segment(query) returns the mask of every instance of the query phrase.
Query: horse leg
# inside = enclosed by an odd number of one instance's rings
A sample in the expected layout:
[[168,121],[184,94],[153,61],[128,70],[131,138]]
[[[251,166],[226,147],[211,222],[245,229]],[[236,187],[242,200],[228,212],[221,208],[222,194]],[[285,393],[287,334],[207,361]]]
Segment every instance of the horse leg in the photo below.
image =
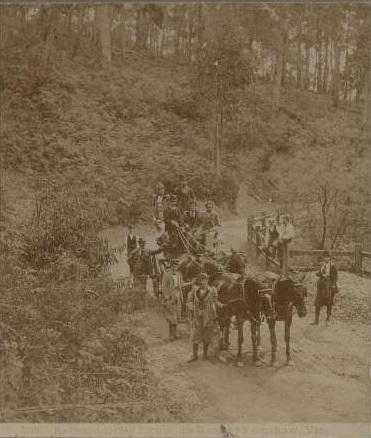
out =
[[256,366],[260,365],[260,362],[258,356],[258,329],[259,331],[259,337],[260,335],[260,323],[257,323],[253,321],[251,321],[251,326],[250,324],[251,330],[251,336],[253,351],[253,362]]
[[230,345],[229,336],[231,319],[229,318],[227,318],[225,322],[224,333],[224,344],[226,349],[228,350]]
[[220,329],[221,335],[219,345],[220,352],[228,349],[229,345],[229,332],[230,320],[231,319],[227,318],[226,319],[222,319],[220,323]]
[[270,335],[271,345],[271,366],[273,366],[275,364],[276,360],[277,342],[275,328],[275,320],[270,320],[268,324],[269,326]]
[[224,351],[225,350],[224,339],[224,333],[225,327],[223,322],[221,320],[219,323],[220,334],[219,343],[219,349],[220,351]]
[[286,363],[287,365],[291,365],[292,364],[290,346],[290,334],[291,324],[291,320],[287,320],[289,321],[285,321],[285,334],[286,352]]
[[237,322],[238,338],[238,349],[237,358],[238,360],[241,359],[242,353],[242,346],[244,338],[243,337],[243,321],[238,320]]
[[329,304],[327,306],[327,315],[326,322],[329,322],[331,317],[332,310],[332,306],[333,305]]
[[261,346],[261,330],[260,332],[261,327],[261,323],[259,321],[256,326],[257,338],[257,346]]
[[314,324],[318,325],[319,324],[320,310],[321,309],[320,305],[316,304],[315,307],[315,319]]

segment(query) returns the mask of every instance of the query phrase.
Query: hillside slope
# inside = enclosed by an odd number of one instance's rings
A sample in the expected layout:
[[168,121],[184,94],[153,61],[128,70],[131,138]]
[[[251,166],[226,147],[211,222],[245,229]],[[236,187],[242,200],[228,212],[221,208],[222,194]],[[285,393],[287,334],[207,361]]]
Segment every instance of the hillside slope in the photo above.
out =
[[[23,58],[19,52],[4,59],[1,65],[2,83],[2,148],[1,152],[2,198],[8,208],[16,209],[12,216],[15,219],[22,217],[32,208],[34,195],[56,186],[66,186],[97,200],[97,205],[106,210],[109,224],[115,224],[148,219],[150,198],[155,182],[163,180],[170,191],[183,175],[188,177],[201,199],[211,196],[218,204],[227,203],[232,210],[237,201],[241,213],[248,214],[250,200],[244,201],[244,194],[266,201],[271,197],[281,203],[281,196],[271,175],[282,160],[289,162],[298,150],[334,144],[344,138],[362,147],[365,141],[358,129],[360,116],[357,107],[348,107],[333,111],[329,99],[312,93],[290,89],[283,89],[280,112],[272,114],[270,85],[258,82],[241,91],[239,109],[226,125],[222,145],[222,178],[218,185],[215,180],[211,161],[214,137],[212,116],[200,115],[191,94],[190,82],[192,75],[189,65],[136,52],[127,56],[124,64],[118,63],[102,69],[86,58],[69,59],[61,53],[55,57],[52,67],[44,70],[36,62],[35,54],[31,51]],[[238,185],[241,189],[238,197]]]

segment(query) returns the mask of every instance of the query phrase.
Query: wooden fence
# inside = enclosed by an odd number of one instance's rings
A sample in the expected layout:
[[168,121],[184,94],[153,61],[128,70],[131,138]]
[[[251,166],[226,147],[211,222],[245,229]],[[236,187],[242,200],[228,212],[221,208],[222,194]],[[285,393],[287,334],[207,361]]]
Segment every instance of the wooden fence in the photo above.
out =
[[[319,264],[313,264],[310,266],[300,266],[292,264],[292,260],[300,256],[309,256],[318,258],[327,250],[315,250],[289,249],[288,245],[282,245],[282,257],[280,261],[270,256],[265,250],[265,238],[261,235],[259,230],[254,225],[254,224],[264,218],[249,217],[247,220],[247,240],[248,244],[253,244],[256,248],[257,257],[262,254],[265,258],[266,268],[271,264],[279,268],[282,274],[286,275],[290,271],[300,271],[305,272],[319,270]],[[332,256],[346,258],[349,262],[350,270],[358,274],[370,274],[370,270],[364,268],[364,263],[365,259],[371,259],[371,252],[363,251],[360,243],[356,243],[353,251],[328,250],[327,252]],[[342,270],[349,270],[346,267]],[[340,271],[342,268],[340,265]]]

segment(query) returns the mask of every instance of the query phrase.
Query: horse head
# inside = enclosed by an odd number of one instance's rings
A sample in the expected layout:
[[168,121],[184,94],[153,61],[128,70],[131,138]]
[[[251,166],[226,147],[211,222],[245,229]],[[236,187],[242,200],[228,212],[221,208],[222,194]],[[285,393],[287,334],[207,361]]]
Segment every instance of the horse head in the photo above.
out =
[[276,304],[281,305],[288,305],[291,303],[296,307],[297,311],[299,317],[303,317],[307,315],[307,310],[305,300],[306,295],[307,297],[307,290],[303,283],[295,282],[290,278],[282,278],[275,281],[273,285],[273,294]]
[[212,279],[216,276],[225,271],[224,267],[217,261],[212,258],[206,256],[202,256],[201,258],[200,256],[199,263],[200,261],[202,267],[202,271],[208,274],[210,278],[211,279]]
[[297,313],[299,317],[305,317],[307,313],[307,310],[305,300],[308,294],[306,286],[302,283],[293,283],[293,288],[294,304],[297,309]]
[[202,265],[198,259],[188,254],[185,254],[179,258],[179,261],[178,270],[186,281],[190,281],[195,277],[199,275],[201,271]]

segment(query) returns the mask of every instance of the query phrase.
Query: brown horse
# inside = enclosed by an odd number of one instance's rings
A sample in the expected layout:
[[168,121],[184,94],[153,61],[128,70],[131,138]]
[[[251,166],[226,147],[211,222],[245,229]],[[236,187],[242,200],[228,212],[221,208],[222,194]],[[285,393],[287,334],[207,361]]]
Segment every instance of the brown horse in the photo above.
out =
[[271,365],[274,365],[276,361],[277,341],[275,327],[277,321],[283,321],[285,326],[286,360],[286,364],[288,365],[292,364],[290,344],[290,335],[293,315],[295,308],[299,317],[305,317],[307,313],[305,298],[307,295],[307,290],[302,282],[296,282],[290,278],[278,278],[273,284],[272,292],[273,304],[276,315],[276,318],[267,319],[267,321],[270,333],[271,347]]

